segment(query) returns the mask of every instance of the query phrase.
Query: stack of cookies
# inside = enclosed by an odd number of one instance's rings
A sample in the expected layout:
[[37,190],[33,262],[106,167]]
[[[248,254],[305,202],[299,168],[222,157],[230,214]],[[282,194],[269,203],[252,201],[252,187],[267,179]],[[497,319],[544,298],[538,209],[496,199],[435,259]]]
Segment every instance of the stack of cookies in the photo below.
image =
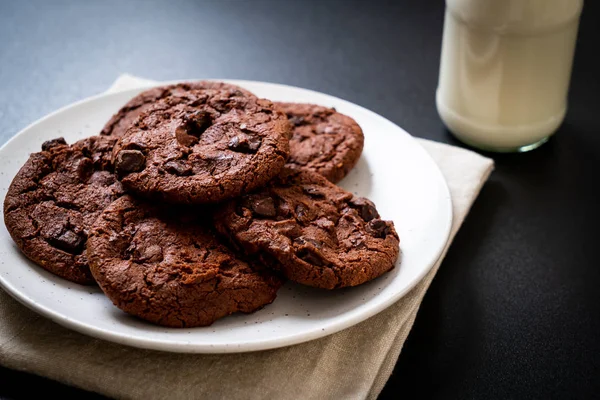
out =
[[32,155],[14,178],[4,201],[4,221],[14,241],[29,259],[58,276],[80,284],[98,284],[111,301],[123,311],[156,324],[173,327],[205,326],[234,312],[250,313],[272,302],[285,279],[318,288],[331,289],[360,285],[393,269],[399,253],[399,239],[392,222],[381,219],[372,201],[357,197],[335,185],[354,167],[363,150],[363,131],[354,120],[329,108],[306,104],[274,103],[231,84],[205,81],[172,85],[150,89],[135,97],[109,120],[99,135],[68,144],[61,138],[43,142],[41,151]]

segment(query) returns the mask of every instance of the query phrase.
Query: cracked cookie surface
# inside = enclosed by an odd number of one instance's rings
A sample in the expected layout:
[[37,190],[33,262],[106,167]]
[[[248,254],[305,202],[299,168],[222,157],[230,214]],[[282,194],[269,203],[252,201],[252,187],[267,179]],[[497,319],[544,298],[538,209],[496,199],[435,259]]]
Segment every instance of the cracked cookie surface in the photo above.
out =
[[218,207],[214,219],[217,230],[248,254],[257,256],[266,266],[281,271],[288,279],[311,286],[328,289],[359,285],[379,276],[393,268],[399,254],[399,239],[392,222],[382,220],[373,203],[366,198],[356,197],[331,183],[320,175],[310,170],[286,167],[267,187],[233,200]]
[[289,142],[291,127],[285,115],[275,109],[270,101],[234,91],[209,89],[205,90],[192,90],[162,99],[144,112],[119,140],[113,154],[117,176],[126,187],[137,194],[172,203],[194,204],[219,202],[250,191],[263,185],[279,173],[289,155]]
[[93,137],[69,145],[61,138],[45,142],[41,152],[33,153],[14,178],[8,190],[4,203],[4,216],[7,229],[21,251],[30,259],[47,270],[63,278],[82,284],[90,284],[94,283],[84,251],[86,241],[92,224],[103,209],[123,194],[123,188],[110,169],[111,151],[116,140],[111,138]]
[[198,221],[203,218],[191,208],[155,206],[134,199],[130,196],[123,196],[105,209],[93,226],[87,245],[87,252],[92,272],[101,288],[117,307],[128,313],[156,324],[173,327],[208,326],[218,319],[235,312],[250,313],[273,301],[282,281],[267,270],[260,270],[237,258],[210,230]]
[[293,133],[290,143],[290,156],[288,163],[295,166],[304,167],[319,173],[334,183],[340,181],[356,164],[361,156],[364,144],[364,137],[361,127],[351,118],[335,111],[335,109],[311,104],[291,103],[275,103],[276,107],[287,115],[293,127]]
[[235,85],[213,81],[200,81],[196,82],[185,82],[177,84],[155,87],[142,92],[133,98],[128,102],[115,114],[111,118],[105,125],[101,131],[101,135],[116,137],[121,137],[132,124],[142,113],[150,108],[155,102],[172,95],[182,95],[191,90],[215,89],[220,90],[228,90],[232,92],[238,91],[248,96],[253,96],[253,94],[246,90]]

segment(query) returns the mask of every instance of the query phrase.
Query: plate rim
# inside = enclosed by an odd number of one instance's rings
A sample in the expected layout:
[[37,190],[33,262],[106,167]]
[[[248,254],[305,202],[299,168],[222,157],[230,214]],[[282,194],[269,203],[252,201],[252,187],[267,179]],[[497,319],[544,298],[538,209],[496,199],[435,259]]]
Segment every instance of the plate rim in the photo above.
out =
[[432,262],[421,270],[409,285],[380,302],[358,314],[352,315],[328,325],[323,324],[324,329],[292,334],[281,338],[253,340],[236,345],[224,344],[200,344],[188,342],[177,342],[149,337],[135,337],[97,327],[88,323],[78,321],[39,303],[29,296],[22,293],[0,274],[0,285],[11,297],[35,312],[65,327],[90,336],[112,342],[139,348],[165,351],[177,353],[203,353],[208,354],[249,352],[280,348],[302,343],[325,337],[360,323],[387,309],[406,295],[425,277],[438,262],[448,245],[454,216],[451,194],[446,180],[437,163],[419,142],[403,128],[381,115],[362,106],[344,99],[318,91],[284,84],[261,81],[230,79],[188,79],[167,81],[139,83],[133,88],[111,90],[70,103],[32,122],[9,139],[0,148],[0,152],[14,140],[35,126],[56,115],[72,108],[107,97],[120,96],[130,91],[133,97],[141,89],[181,82],[191,82],[201,80],[221,81],[241,86],[258,84],[289,90],[299,90],[309,94],[330,98],[334,100],[359,109],[370,117],[382,120],[396,127],[412,140],[418,149],[433,165],[438,186],[442,189],[447,218],[444,222],[444,243],[436,251]]

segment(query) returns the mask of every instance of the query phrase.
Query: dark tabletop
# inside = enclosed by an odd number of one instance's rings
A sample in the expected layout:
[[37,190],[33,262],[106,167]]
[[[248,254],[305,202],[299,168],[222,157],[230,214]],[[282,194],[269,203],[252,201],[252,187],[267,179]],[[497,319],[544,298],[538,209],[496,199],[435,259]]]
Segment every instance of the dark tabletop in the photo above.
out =
[[[599,1],[588,0],[584,9],[576,53],[568,114],[555,139],[529,154],[494,156],[497,168],[474,205],[425,298],[412,331],[381,399],[396,399],[401,394],[416,393],[421,398],[457,399],[474,398],[588,398],[600,395],[600,264],[598,260],[600,213],[599,172],[600,144],[600,114]],[[102,92],[123,72],[160,80],[191,78],[235,78],[277,82],[314,89],[356,102],[390,119],[415,136],[460,145],[447,133],[436,113],[433,95],[437,84],[444,1],[305,1],[301,0],[243,1],[12,1],[0,2],[0,144],[36,119],[71,102]],[[27,399],[42,390],[47,397],[82,398],[83,392],[32,375],[0,368],[0,398]]]

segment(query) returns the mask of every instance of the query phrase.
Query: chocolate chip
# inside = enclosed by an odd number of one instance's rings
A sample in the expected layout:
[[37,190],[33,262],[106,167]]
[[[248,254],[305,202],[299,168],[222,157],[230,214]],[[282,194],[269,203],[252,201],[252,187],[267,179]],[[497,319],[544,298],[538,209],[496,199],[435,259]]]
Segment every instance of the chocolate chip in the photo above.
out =
[[164,169],[168,172],[175,175],[182,176],[187,176],[191,175],[192,171],[191,167],[183,161],[170,161],[164,164]]
[[375,218],[379,218],[379,214],[375,207],[374,203],[367,199],[363,197],[355,197],[349,201],[350,206],[357,209],[362,219],[366,222],[368,222]]
[[235,91],[234,89],[234,91],[230,93],[230,97],[233,96],[242,97],[244,96],[243,92],[240,92],[242,91],[236,89]]
[[366,248],[366,245],[364,240],[364,236],[360,235],[352,236],[349,239],[354,249],[361,249]]
[[200,136],[207,128],[211,126],[213,122],[211,114],[206,111],[200,110],[193,113],[189,118],[193,123],[193,127],[191,134],[195,136]]
[[373,235],[374,237],[381,238],[385,238],[389,232],[389,228],[388,224],[384,221],[380,219],[373,219],[368,223],[367,227],[367,231]]
[[292,116],[288,118],[290,122],[291,123],[295,126],[299,126],[303,124],[305,121],[304,117],[300,116]]
[[117,173],[128,173],[140,171],[145,168],[145,156],[141,151],[137,150],[121,150],[117,155],[115,163],[115,166]]
[[65,145],[67,144],[64,138],[62,137],[54,139],[43,142],[42,147],[42,151],[47,151],[51,148],[58,145]]
[[48,242],[54,247],[72,254],[80,254],[83,248],[84,238],[81,236],[70,230],[66,230],[59,235],[52,237],[48,238]]
[[327,230],[329,231],[333,229],[335,225],[333,222],[326,218],[321,218],[315,221],[315,222],[318,227],[322,229]]
[[202,95],[198,96],[195,96],[191,101],[189,104],[193,107],[196,107],[206,103],[207,99],[208,99],[208,95]]
[[87,182],[90,177],[93,173],[94,169],[92,160],[88,158],[80,158],[76,163],[76,170],[78,178],[80,182]]
[[109,170],[111,167],[110,152],[96,152],[91,155],[93,164],[95,165],[97,169],[105,170]]
[[301,259],[310,264],[312,264],[318,266],[322,266],[325,264],[322,258],[317,254],[310,250],[306,248],[302,248],[296,253],[297,257]]
[[319,187],[311,185],[303,185],[302,188],[303,192],[313,197],[321,198],[326,196],[325,195],[325,194]]
[[124,150],[135,150],[142,151],[143,153],[144,147],[144,146],[138,143],[134,142],[128,142],[123,144],[122,143],[121,148]]
[[320,249],[322,248],[322,244],[320,241],[302,236],[303,237],[298,237],[294,239],[294,243],[301,246],[307,246],[312,247],[316,249]]
[[108,242],[112,248],[118,252],[124,257],[128,256],[127,255],[126,251],[131,241],[131,237],[127,233],[123,232],[119,232],[118,234],[111,234],[108,238]]
[[296,238],[301,235],[302,231],[301,227],[297,223],[297,222],[292,219],[286,219],[273,223],[272,226],[278,233],[286,236],[292,239]]
[[295,210],[296,216],[299,219],[303,219],[303,217],[305,217],[309,210],[304,204],[300,203],[296,206]]
[[247,135],[238,135],[231,138],[228,144],[229,149],[237,152],[246,153],[254,153],[260,148],[261,142],[260,138]]
[[308,242],[307,241],[305,237],[297,237],[294,241],[295,244],[302,245],[304,245]]
[[223,113],[228,111],[233,108],[233,101],[228,98],[226,99],[215,99],[210,102],[211,106],[218,111]]
[[228,144],[228,147],[232,149],[235,149],[239,147],[241,139],[237,136],[233,136],[235,137],[231,138]]
[[276,215],[275,203],[272,197],[254,197],[250,199],[250,207],[253,211],[255,213],[262,216],[269,217],[275,217]]
[[248,148],[251,152],[255,152],[260,148],[261,144],[261,139],[258,137],[250,137],[248,140]]
[[212,124],[212,118],[209,112],[199,110],[192,114],[186,116],[176,128],[175,133],[176,138],[179,143],[184,146],[191,146],[197,143],[200,137]]
[[158,262],[162,261],[163,257],[163,253],[161,247],[157,245],[153,245],[143,248],[139,251],[139,255],[136,261],[149,262]]
[[180,144],[187,147],[191,146],[195,144],[199,141],[199,138],[188,133],[189,129],[187,122],[176,127],[175,131],[175,135],[178,142]]

